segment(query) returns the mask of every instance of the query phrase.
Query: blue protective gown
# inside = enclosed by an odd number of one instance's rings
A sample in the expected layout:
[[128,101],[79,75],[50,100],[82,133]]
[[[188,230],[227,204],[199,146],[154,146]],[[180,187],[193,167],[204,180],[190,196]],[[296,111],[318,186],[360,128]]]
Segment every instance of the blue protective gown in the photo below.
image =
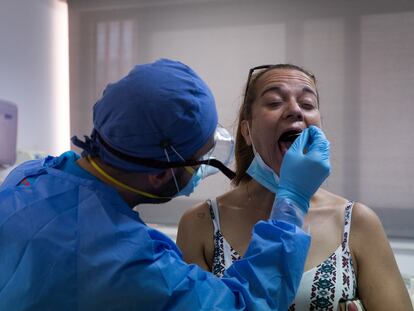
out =
[[255,226],[251,243],[244,258],[234,263],[220,279],[194,265],[186,264],[175,244],[165,235],[145,225],[139,217],[122,199],[116,191],[88,174],[74,163],[79,157],[71,151],[60,156],[27,162],[16,168],[0,187],[0,310],[14,311],[21,310],[152,310],[286,310],[294,297],[302,274],[310,240],[309,236],[298,228],[287,223],[274,221],[260,222]]

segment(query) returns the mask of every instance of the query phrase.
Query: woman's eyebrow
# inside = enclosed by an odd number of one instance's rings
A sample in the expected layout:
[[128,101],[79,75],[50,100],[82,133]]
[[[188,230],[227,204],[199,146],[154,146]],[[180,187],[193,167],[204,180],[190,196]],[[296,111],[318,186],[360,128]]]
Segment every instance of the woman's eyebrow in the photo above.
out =
[[314,95],[316,98],[317,96],[316,92],[312,89],[313,88],[308,87],[304,87],[302,90],[303,93],[310,93]]
[[[268,88],[262,91],[262,92],[260,95],[261,98],[265,93],[269,92],[284,93],[286,90],[283,89],[283,87],[277,86],[272,86]],[[302,88],[302,93],[310,93],[317,97],[316,91],[311,88],[307,86],[306,86]]]
[[283,93],[283,89],[281,87],[277,86],[272,86],[262,91],[262,94],[261,92],[260,97],[262,97],[265,93],[270,92],[272,92]]

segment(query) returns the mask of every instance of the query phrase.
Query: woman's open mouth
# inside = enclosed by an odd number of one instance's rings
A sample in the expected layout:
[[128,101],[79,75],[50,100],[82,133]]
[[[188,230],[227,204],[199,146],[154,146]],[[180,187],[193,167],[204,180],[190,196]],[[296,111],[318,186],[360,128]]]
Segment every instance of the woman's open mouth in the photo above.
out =
[[280,150],[283,156],[285,156],[284,155],[293,143],[298,136],[300,135],[301,131],[299,130],[289,130],[281,135],[278,142]]

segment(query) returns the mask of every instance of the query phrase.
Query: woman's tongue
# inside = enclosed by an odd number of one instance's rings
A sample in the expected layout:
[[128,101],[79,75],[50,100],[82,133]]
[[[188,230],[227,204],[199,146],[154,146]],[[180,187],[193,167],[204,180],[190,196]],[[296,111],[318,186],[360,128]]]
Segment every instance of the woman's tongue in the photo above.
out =
[[287,151],[292,144],[294,142],[284,141],[280,141],[278,142],[279,146],[282,156],[284,156]]

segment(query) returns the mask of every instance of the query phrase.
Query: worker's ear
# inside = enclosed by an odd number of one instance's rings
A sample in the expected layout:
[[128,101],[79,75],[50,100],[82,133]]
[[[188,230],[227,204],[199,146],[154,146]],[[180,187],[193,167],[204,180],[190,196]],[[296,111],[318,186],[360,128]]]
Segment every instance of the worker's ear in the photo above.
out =
[[241,133],[244,139],[246,144],[249,146],[252,144],[250,133],[250,129],[249,124],[247,120],[242,120],[241,123]]
[[160,173],[154,174],[148,174],[148,181],[151,186],[156,189],[160,188],[161,187],[171,180],[172,176],[172,169],[166,169],[166,170]]

